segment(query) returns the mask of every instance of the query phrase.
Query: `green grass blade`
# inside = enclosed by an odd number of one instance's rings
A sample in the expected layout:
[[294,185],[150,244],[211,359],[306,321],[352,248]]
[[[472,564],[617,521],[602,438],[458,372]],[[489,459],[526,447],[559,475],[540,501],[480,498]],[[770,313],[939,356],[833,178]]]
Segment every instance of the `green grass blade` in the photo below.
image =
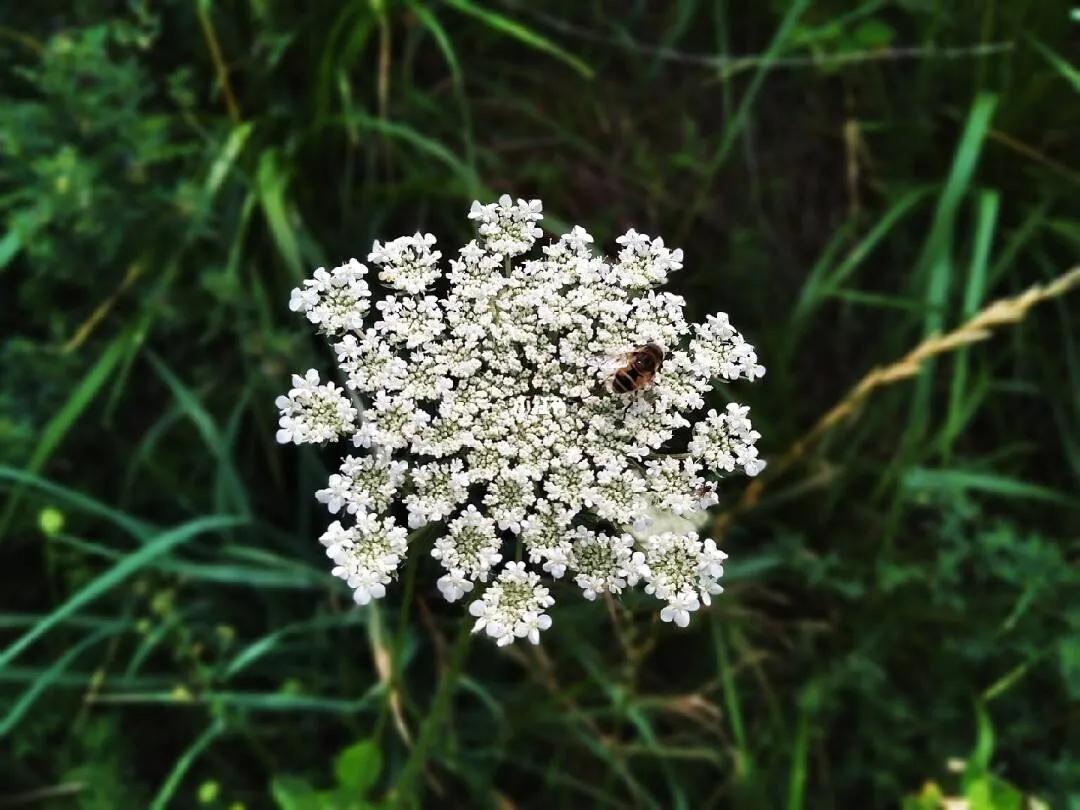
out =
[[[923,335],[929,335],[942,330],[945,322],[948,297],[952,283],[953,269],[952,247],[958,209],[972,179],[998,98],[990,94],[980,94],[974,101],[958,144],[950,171],[937,205],[928,236],[916,265],[916,277],[923,284],[925,312],[923,319]],[[930,361],[924,364],[917,380],[910,410],[908,435],[912,441],[924,435],[929,421],[932,371],[934,363]]]
[[319,617],[286,625],[253,641],[237,653],[229,662],[224,672],[224,678],[231,678],[238,674],[259,659],[273,651],[284,638],[297,633],[324,629],[366,624],[369,620],[368,612],[354,611],[345,614]]
[[195,581],[210,582],[222,585],[259,588],[311,590],[324,588],[329,584],[334,584],[337,580],[328,574],[321,576],[316,572],[308,571],[285,571],[259,570],[244,566],[192,562],[179,560],[163,560],[154,567]]
[[957,214],[961,202],[970,184],[997,102],[997,97],[990,94],[980,94],[972,106],[954,156],[953,162],[938,202],[928,236],[916,265],[918,274],[927,280],[927,311],[924,321],[924,333],[929,334],[942,329],[945,316],[944,308],[951,268],[951,252]]
[[22,242],[18,232],[11,230],[6,233],[0,241],[0,271],[3,271],[20,251],[22,247]]
[[159,810],[166,807],[187,772],[197,757],[218,737],[225,731],[226,725],[222,717],[217,717],[205,731],[187,748],[174,765],[151,804],[151,810]]
[[286,198],[287,179],[278,150],[268,149],[260,155],[256,176],[256,185],[259,201],[264,213],[271,235],[281,257],[294,280],[298,281],[305,276],[297,233],[293,226]]
[[352,114],[352,118],[366,128],[382,135],[400,140],[414,147],[419,151],[434,158],[450,168],[462,181],[466,191],[477,196],[490,196],[490,192],[485,189],[470,166],[443,144],[405,124],[381,119],[357,111]]
[[965,770],[965,779],[983,775],[989,771],[995,745],[995,736],[991,720],[983,700],[977,700],[975,704],[976,722],[976,739]]
[[466,155],[466,161],[473,177],[476,173],[475,144],[471,110],[465,88],[464,72],[450,37],[434,13],[418,0],[407,0],[410,9],[421,23],[432,35],[449,68],[462,121],[462,132]]
[[[269,569],[244,565],[200,562],[166,557],[148,563],[147,567],[191,580],[244,587],[313,590],[336,584],[338,580],[327,572],[322,572],[304,567],[277,567]],[[126,552],[62,533],[54,536],[52,540],[82,552],[115,561],[124,557]]]
[[171,691],[122,693],[108,692],[95,696],[93,703],[118,706],[147,705],[167,706],[177,708],[189,708],[210,705],[256,712],[310,712],[352,716],[372,708],[380,699],[383,691],[382,684],[376,683],[365,691],[363,695],[355,699],[327,698],[311,695],[272,692],[212,691],[201,692],[194,696],[180,696]]
[[159,357],[150,352],[148,359],[158,375],[166,384],[181,407],[195,426],[211,454],[215,456],[218,466],[219,490],[228,494],[230,503],[220,503],[216,505],[219,511],[234,511],[246,517],[250,517],[251,511],[246,492],[229,454],[230,446],[212,418],[192,391],[184,385]]
[[678,243],[683,241],[700,212],[711,190],[714,178],[746,125],[752,108],[766,77],[785,46],[799,19],[809,4],[809,0],[794,0],[789,7],[760,62],[730,121],[726,123],[721,134],[719,143],[703,172],[698,191],[687,208],[683,221],[673,241]]
[[0,722],[0,738],[5,737],[17,724],[26,712],[31,708],[38,698],[64,674],[69,666],[87,649],[120,631],[124,625],[118,622],[113,622],[83,638],[67,650],[48,667],[31,681],[30,685],[18,698]]
[[21,488],[36,490],[43,494],[56,499],[69,507],[103,519],[117,526],[138,539],[145,540],[157,532],[157,527],[107,505],[84,494],[23,470],[0,465],[0,481],[11,481]]
[[1015,228],[999,252],[990,268],[988,282],[988,287],[992,287],[1002,276],[1009,269],[1014,266],[1018,259],[1031,244],[1039,233],[1048,223],[1048,213],[1051,207],[1049,201],[1043,201],[1029,211],[1019,226]]
[[798,322],[803,321],[815,307],[819,305],[821,297],[820,291],[825,277],[829,275],[830,268],[834,266],[844,246],[851,239],[855,222],[849,219],[834,232],[814,263],[808,271],[792,313],[792,320]]
[[1076,91],[1080,93],[1080,71],[1051,49],[1035,38],[1031,36],[1030,41],[1035,48]]
[[[989,256],[997,219],[1000,195],[993,191],[983,191],[978,200],[975,240],[968,271],[961,316],[965,320],[974,315],[982,303],[986,295]],[[955,368],[951,383],[944,439],[944,452],[947,459],[951,451],[952,443],[960,432],[965,412],[970,412],[971,408],[965,408],[964,401],[968,395],[968,375],[969,351],[962,349],[955,355]]]
[[[744,757],[747,752],[747,741],[738,691],[724,637],[722,623],[714,618],[710,623],[713,640],[713,644],[717,657],[717,665],[724,702],[733,737],[740,752]],[[743,778],[749,774],[737,774],[735,778]]]
[[123,558],[110,568],[96,577],[9,646],[0,655],[0,667],[4,667],[38,638],[86,605],[98,598],[134,573],[174,548],[200,534],[242,525],[243,520],[232,516],[209,516],[196,519],[162,533],[142,547]]
[[[4,612],[0,614],[0,631],[32,626],[43,618],[43,614],[35,613]],[[111,625],[115,622],[114,618],[95,616],[75,616],[68,619],[64,622],[73,627],[95,630]]]
[[661,69],[663,61],[661,54],[673,50],[680,40],[692,26],[697,16],[702,11],[699,7],[699,0],[677,0],[670,24],[665,27],[659,47],[653,54],[648,74],[650,78],[655,78]]
[[148,658],[169,636],[172,632],[184,622],[186,617],[183,610],[176,610],[166,616],[143,636],[134,652],[128,661],[125,671],[125,676],[131,678],[137,675]]
[[254,126],[253,122],[245,122],[234,127],[211,165],[204,187],[204,193],[212,200],[217,194],[228,173],[236,162],[253,130]]
[[[826,295],[840,288],[893,229],[901,221],[930,193],[929,187],[917,187],[909,190],[899,196],[885,212],[879,220],[832,271],[824,275],[820,282],[821,287],[819,295]],[[804,303],[801,295],[797,310]]]
[[595,71],[582,59],[566,50],[549,39],[509,17],[482,7],[470,0],[443,0],[451,7],[478,20],[490,28],[518,40],[529,47],[548,54],[568,65],[586,79],[593,79]]
[[[35,448],[25,468],[27,472],[36,474],[40,471],[92,401],[105,382],[109,380],[112,372],[128,347],[132,334],[129,329],[112,340],[95,363],[75,387],[61,408],[47,423]],[[17,507],[21,494],[18,489],[10,495],[0,521],[0,542],[4,536]]]
[[353,64],[373,31],[375,16],[370,4],[349,3],[342,5],[337,17],[326,33],[316,75],[313,109],[315,121],[322,121],[331,116],[330,105],[335,76],[340,74],[343,68]]
[[1013,498],[1039,501],[1073,509],[1080,509],[1080,498],[1045,487],[999,474],[957,469],[929,469],[915,466],[902,478],[905,489],[921,492],[948,491],[973,491],[1004,498]]
[[135,447],[129,453],[121,491],[121,501],[128,501],[143,479],[148,467],[151,466],[159,443],[162,439],[175,424],[183,420],[186,415],[178,404],[174,403],[171,406],[164,408],[156,420],[146,428]]
[[832,298],[856,305],[889,310],[896,310],[905,312],[920,313],[924,311],[924,305],[920,301],[907,297],[902,296],[845,289],[838,289],[827,294],[826,298]]
[[978,203],[975,243],[969,267],[968,279],[962,306],[962,317],[968,318],[975,314],[982,304],[985,297],[989,254],[997,220],[997,216],[1001,195],[995,191],[985,191],[979,196]]
[[[173,684],[173,679],[166,677],[134,677],[113,674],[107,679],[112,688],[122,687],[133,689],[164,689]],[[51,685],[54,689],[89,690],[100,676],[100,670],[86,672],[61,672],[53,680]],[[21,684],[29,684],[40,680],[45,677],[49,667],[32,667],[8,666],[0,670],[0,683]]]
[[412,798],[419,794],[417,790],[422,781],[418,776],[426,763],[431,748],[442,731],[441,727],[449,708],[450,702],[469,650],[471,637],[468,622],[462,622],[446,672],[442,675],[428,714],[421,725],[418,738],[404,766],[399,773],[394,783],[394,793],[407,798]]
[[788,810],[801,810],[805,806],[807,774],[807,763],[809,751],[809,738],[810,714],[807,708],[801,707],[799,713],[792,749],[786,806]]
[[839,262],[835,262],[840,245],[847,240],[849,233],[848,228],[841,228],[811,269],[800,291],[793,313],[787,341],[789,358],[797,345],[808,318],[824,301],[842,294],[841,287],[894,228],[900,222],[929,194],[930,189],[926,186],[911,189],[900,195],[889,207],[877,222]]

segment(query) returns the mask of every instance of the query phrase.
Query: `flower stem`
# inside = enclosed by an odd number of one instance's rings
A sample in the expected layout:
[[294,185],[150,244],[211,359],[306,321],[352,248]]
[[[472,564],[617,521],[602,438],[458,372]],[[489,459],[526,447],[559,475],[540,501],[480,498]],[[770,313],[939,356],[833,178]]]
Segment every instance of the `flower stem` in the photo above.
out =
[[[405,567],[404,588],[398,615],[398,625],[390,651],[390,671],[387,686],[387,695],[376,722],[375,733],[376,738],[380,735],[386,721],[388,713],[397,701],[397,722],[403,726],[402,708],[405,702],[402,673],[402,658],[409,621],[409,612],[415,590],[416,572],[418,568],[417,554],[408,554]],[[409,541],[410,548],[421,540],[428,529],[426,527],[413,534]]]
[[417,741],[391,790],[391,795],[396,802],[394,806],[409,807],[420,807],[420,773],[426,762],[430,748],[440,731],[450,707],[450,701],[465,663],[472,635],[469,630],[469,621],[462,621],[447,667],[440,680],[429,713],[422,723]]

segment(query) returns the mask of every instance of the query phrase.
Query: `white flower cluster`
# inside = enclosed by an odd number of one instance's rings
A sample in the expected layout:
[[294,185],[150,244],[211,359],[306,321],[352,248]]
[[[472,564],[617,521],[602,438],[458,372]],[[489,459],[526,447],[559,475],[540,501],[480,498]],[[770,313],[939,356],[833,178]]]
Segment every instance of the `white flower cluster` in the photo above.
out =
[[[714,381],[754,380],[764,373],[752,348],[720,313],[699,324],[686,323],[682,297],[654,290],[682,265],[683,253],[632,229],[617,240],[621,249],[614,263],[592,252],[593,238],[579,226],[528,256],[540,235],[541,203],[503,197],[495,204],[474,203],[468,217],[478,222],[479,238],[462,248],[444,273],[430,233],[375,243],[368,257],[388,291],[373,303],[379,318],[367,322],[372,300],[365,266],[354,260],[329,272],[321,268],[292,295],[290,307],[305,314],[331,342],[346,389],[320,382],[315,370],[293,378],[294,389],[280,399],[279,442],[320,443],[347,436],[361,452],[346,457],[316,498],[332,513],[351,516],[348,529],[336,520],[322,537],[336,574],[349,583],[359,604],[382,596],[407,550],[406,527],[442,526],[431,553],[444,570],[437,587],[451,603],[473,592],[477,582],[491,582],[469,605],[476,631],[483,630],[501,645],[523,637],[535,643],[552,621],[546,612],[553,602],[540,573],[556,580],[569,574],[588,600],[644,582],[646,591],[664,602],[660,618],[685,626],[691,613],[720,591],[724,554],[691,529],[650,533],[649,526],[669,515],[691,526],[717,500],[716,477],[738,469],[753,476],[763,468],[745,406],[701,414]],[[610,382],[648,343],[661,348],[664,361],[652,376],[635,370],[635,390],[615,394]]]
[[640,573],[647,583],[644,590],[669,603],[661,612],[661,620],[674,622],[683,628],[689,624],[690,612],[697,610],[701,604],[710,605],[712,595],[723,591],[718,581],[723,574],[723,564],[726,554],[718,549],[711,538],[701,542],[696,533],[677,534],[666,532],[644,540],[644,560]]
[[688,448],[691,454],[700,458],[707,467],[729,472],[741,467],[749,475],[754,476],[764,468],[765,462],[759,458],[755,444],[760,434],[753,429],[748,416],[749,407],[729,403],[724,414],[719,414],[714,410],[709,411],[705,420],[696,424]]
[[294,374],[292,378],[293,387],[287,395],[280,396],[274,401],[280,413],[277,441],[281,443],[324,443],[354,432],[357,410],[345,395],[342,389],[331,382],[320,386],[318,372],[310,368],[304,377]]

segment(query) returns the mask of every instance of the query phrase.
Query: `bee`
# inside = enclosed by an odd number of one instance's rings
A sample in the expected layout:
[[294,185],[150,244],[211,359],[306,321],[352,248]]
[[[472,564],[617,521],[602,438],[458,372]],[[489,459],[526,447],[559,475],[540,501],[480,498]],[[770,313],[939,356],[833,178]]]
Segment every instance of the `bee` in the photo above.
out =
[[660,369],[665,358],[664,350],[655,343],[651,342],[637,347],[625,356],[625,364],[616,370],[609,381],[609,387],[612,392],[623,394],[641,389],[651,384],[656,374]]

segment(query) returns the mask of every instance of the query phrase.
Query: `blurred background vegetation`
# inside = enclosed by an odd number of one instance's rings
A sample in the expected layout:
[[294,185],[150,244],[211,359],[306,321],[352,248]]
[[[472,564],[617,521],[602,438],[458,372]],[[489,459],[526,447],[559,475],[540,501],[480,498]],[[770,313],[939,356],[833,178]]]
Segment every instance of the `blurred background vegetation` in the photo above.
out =
[[[862,377],[999,299],[1054,280],[1076,263],[1080,241],[1079,11],[1058,0],[770,0],[555,0],[356,0],[294,4],[272,0],[47,1],[5,4],[0,19],[0,320],[0,736],[0,806],[62,807],[635,807],[938,808],[949,795],[978,808],[1080,807],[1080,295],[1053,297],[980,344],[949,351],[879,386],[792,456],[793,444]],[[274,400],[295,368],[330,368],[327,350],[287,308],[288,291],[316,265],[365,256],[372,239],[430,229],[450,250],[469,236],[468,201],[504,192],[543,199],[552,232],[580,222],[607,248],[630,225],[685,248],[686,268],[673,283],[694,318],[727,310],[770,369],[765,381],[718,394],[750,404],[774,473],[747,497],[742,479],[727,482],[714,533],[731,556],[727,592],[685,632],[659,623],[646,597],[593,605],[565,594],[539,650],[460,642],[463,611],[438,599],[432,561],[422,560],[411,601],[396,587],[379,606],[356,611],[315,541],[328,519],[311,497],[335,461],[329,453],[276,446]]]

